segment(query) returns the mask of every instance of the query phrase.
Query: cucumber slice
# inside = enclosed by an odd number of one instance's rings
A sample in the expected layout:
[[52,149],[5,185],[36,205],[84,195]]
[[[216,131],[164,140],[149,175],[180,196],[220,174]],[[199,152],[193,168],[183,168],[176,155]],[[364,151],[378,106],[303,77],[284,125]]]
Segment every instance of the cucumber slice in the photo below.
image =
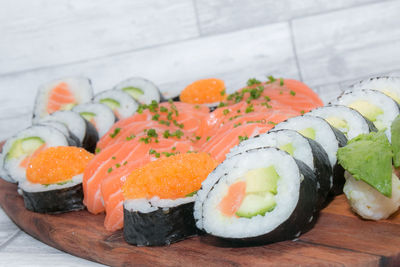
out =
[[113,110],[120,107],[120,103],[114,99],[110,98],[103,98],[105,99],[101,99],[99,102],[106,105],[112,109]]
[[18,158],[22,156],[23,155],[30,155],[45,143],[40,137],[29,137],[21,139],[15,141],[12,145],[6,157],[6,159]]
[[239,209],[236,213],[237,216],[241,217],[250,218],[254,216],[259,215],[263,216],[268,212],[272,211],[275,208],[276,204],[275,198],[273,194],[268,192],[267,192],[263,194],[251,194],[246,196],[243,201]]
[[96,115],[95,113],[89,112],[80,112],[79,114],[85,119],[90,122]]
[[341,130],[341,131],[346,133],[350,130],[349,129],[348,123],[344,120],[334,116],[332,116],[325,119],[330,125],[336,128]]
[[304,136],[309,138],[315,140],[316,134],[315,130],[313,128],[309,127],[310,128],[305,128],[301,130],[297,131]]
[[68,104],[62,105],[60,109],[61,110],[70,110],[78,104],[74,103],[70,103]]
[[350,104],[349,107],[354,109],[358,111],[364,116],[370,120],[370,121],[375,122],[378,116],[382,114],[383,114],[383,110],[377,106],[376,106],[372,104],[367,101],[361,100],[357,101],[356,101]]
[[292,144],[293,143],[289,143],[284,145],[283,145],[279,147],[278,148],[282,150],[287,152],[288,153],[292,156],[293,156],[294,152],[294,148]]
[[130,87],[121,88],[123,89],[121,90],[127,93],[132,96],[135,100],[138,100],[143,94],[144,96],[144,93],[142,89],[135,87],[130,86]]
[[270,167],[264,168],[254,169],[249,171],[245,174],[246,186],[246,194],[265,192],[269,192],[273,194],[277,194],[277,183],[279,176],[273,166],[268,166]]

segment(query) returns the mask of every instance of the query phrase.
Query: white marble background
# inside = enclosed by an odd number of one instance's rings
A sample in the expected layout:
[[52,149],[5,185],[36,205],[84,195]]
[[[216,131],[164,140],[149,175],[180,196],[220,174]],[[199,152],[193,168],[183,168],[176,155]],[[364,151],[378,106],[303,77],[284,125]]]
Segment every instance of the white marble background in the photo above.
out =
[[[143,0],[139,1],[119,0],[35,0],[0,0],[0,140],[5,139],[17,131],[29,125],[34,97],[39,84],[55,78],[72,75],[83,75],[91,78],[96,92],[110,88],[120,80],[133,76],[143,76],[155,82],[165,92],[171,95],[180,91],[185,85],[199,78],[214,77],[225,79],[229,92],[243,86],[249,77],[265,79],[265,75],[300,79],[317,91],[325,102],[336,97],[348,84],[365,77],[384,74],[400,74],[400,1],[354,0],[247,0]],[[55,261],[60,266],[88,266],[97,264],[71,256],[42,244],[18,229],[0,209],[0,266],[54,266]]]

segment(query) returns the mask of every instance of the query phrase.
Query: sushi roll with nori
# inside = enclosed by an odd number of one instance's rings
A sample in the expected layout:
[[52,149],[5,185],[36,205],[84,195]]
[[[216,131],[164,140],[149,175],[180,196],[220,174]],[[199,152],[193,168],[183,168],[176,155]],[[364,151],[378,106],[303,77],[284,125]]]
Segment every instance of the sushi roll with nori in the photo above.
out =
[[284,151],[274,148],[260,148],[246,151],[228,158],[215,169],[202,184],[202,188],[198,191],[195,206],[194,216],[196,221],[196,226],[210,235],[240,244],[258,245],[292,239],[296,238],[311,228],[315,222],[317,199],[317,182],[313,171],[304,163],[295,159]]
[[57,146],[66,146],[70,145],[67,137],[62,132],[52,127],[38,125],[34,125],[17,133],[16,135],[8,139],[5,143],[2,151],[3,157],[3,168],[8,174],[14,182],[21,182],[26,180],[26,168],[28,167],[30,159],[36,154],[45,148]]
[[271,131],[267,133],[245,140],[231,150],[227,157],[230,157],[237,154],[242,153],[248,150],[265,147],[275,147],[285,151],[298,160],[300,160],[312,169],[317,179],[318,199],[317,208],[320,209],[325,206],[327,197],[333,184],[332,177],[332,168],[330,164],[328,156],[325,151],[319,143],[302,135],[295,131],[283,129],[283,130]]
[[[338,154],[339,163],[346,169],[346,182],[343,190],[353,211],[365,219],[376,220],[385,219],[398,210],[400,203],[400,182],[392,167],[392,151],[391,146],[384,133],[381,131],[377,133],[362,134],[350,141],[347,146],[339,149]],[[397,135],[400,135],[398,131]]]
[[107,105],[99,103],[88,103],[75,106],[72,111],[76,112],[93,125],[96,129],[98,133],[98,137],[101,138],[105,134],[106,134],[116,121],[116,118],[113,112]]
[[92,153],[95,151],[96,145],[99,138],[96,128],[93,125],[78,114],[72,111],[57,111],[46,117],[39,122],[55,121],[64,124],[73,135],[76,136],[79,141],[77,146],[82,147],[86,150]]
[[391,138],[390,126],[393,120],[398,116],[400,111],[397,103],[393,99],[386,95],[378,91],[372,90],[366,90],[350,91],[350,90],[344,92],[333,104],[344,105],[354,109],[361,113],[363,116],[372,121],[375,126],[378,130],[385,130],[385,133],[390,142]]
[[112,109],[117,119],[123,119],[131,116],[135,113],[139,106],[138,102],[126,92],[118,90],[108,90],[101,92],[94,97],[94,102],[102,103],[106,105]]
[[369,120],[363,116],[357,111],[351,108],[345,106],[335,105],[328,106],[322,107],[312,110],[306,114],[312,116],[320,117],[324,119],[332,126],[339,130],[346,135],[347,139],[349,140],[359,135],[359,134],[368,133],[372,131],[377,131],[377,130],[373,123]]
[[40,86],[36,97],[33,115],[33,122],[36,122],[50,114],[59,110],[71,110],[76,105],[91,101],[93,95],[93,91],[90,80],[88,78],[80,77],[67,77],[69,78],[58,79],[44,84]]
[[40,125],[52,127],[58,130],[64,134],[68,139],[68,142],[70,146],[80,146],[80,141],[63,123],[55,121],[41,121],[36,125]]
[[32,158],[26,172],[26,180],[19,183],[19,188],[21,189],[26,209],[34,212],[54,214],[84,209],[83,200],[83,196],[82,179],[84,170],[89,161],[93,158],[92,154],[81,148],[75,147],[68,147],[61,146],[57,147],[51,147],[39,152],[36,156]]
[[127,93],[137,101],[142,104],[151,104],[153,100],[158,103],[163,100],[164,100],[160,91],[156,85],[152,82],[146,79],[138,77],[134,77],[123,81],[117,84],[114,89],[123,91]]
[[367,89],[376,90],[381,92],[387,95],[393,99],[399,104],[400,104],[400,77],[383,76],[381,77],[375,77],[363,80],[357,83],[352,85],[349,90],[355,91],[363,89]]
[[123,187],[124,200],[124,237],[127,243],[139,246],[158,246],[167,245],[197,234],[197,230],[193,216],[194,195],[200,187],[201,183],[216,166],[217,162],[210,157],[207,153],[185,153],[159,159],[133,171],[128,177]]

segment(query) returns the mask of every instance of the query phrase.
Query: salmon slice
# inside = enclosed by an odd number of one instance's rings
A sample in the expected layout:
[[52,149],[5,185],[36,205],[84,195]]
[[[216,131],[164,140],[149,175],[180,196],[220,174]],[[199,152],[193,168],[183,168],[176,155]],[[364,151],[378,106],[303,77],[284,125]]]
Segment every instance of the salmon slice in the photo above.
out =
[[244,181],[240,181],[233,184],[229,187],[228,192],[218,205],[218,207],[222,214],[226,216],[230,217],[234,216],[237,211],[240,207],[246,195],[246,182]]
[[50,114],[61,109],[67,105],[75,102],[75,100],[74,96],[70,91],[68,87],[68,83],[62,82],[57,85],[50,91],[48,101],[47,108],[47,112]]

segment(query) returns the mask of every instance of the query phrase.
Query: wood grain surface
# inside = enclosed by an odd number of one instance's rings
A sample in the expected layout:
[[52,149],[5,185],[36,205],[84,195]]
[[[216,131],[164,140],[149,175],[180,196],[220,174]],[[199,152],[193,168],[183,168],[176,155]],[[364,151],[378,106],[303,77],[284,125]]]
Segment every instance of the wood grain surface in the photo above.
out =
[[0,205],[12,220],[28,234],[53,247],[86,259],[113,266],[128,266],[132,265],[153,266],[174,266],[178,265],[193,266],[211,266],[274,265],[341,266],[398,266],[400,262],[400,217],[395,215],[390,219],[377,222],[365,221],[354,215],[350,210],[343,195],[336,197],[322,212],[315,227],[295,241],[288,241],[261,246],[236,248],[232,247],[220,247],[212,245],[207,236],[195,237],[164,247],[137,247],[129,245],[123,240],[122,231],[112,232],[106,231],[103,226],[104,215],[92,215],[86,211],[72,212],[60,215],[46,215],[31,212],[25,209],[22,197],[18,195],[16,185],[0,180]]

